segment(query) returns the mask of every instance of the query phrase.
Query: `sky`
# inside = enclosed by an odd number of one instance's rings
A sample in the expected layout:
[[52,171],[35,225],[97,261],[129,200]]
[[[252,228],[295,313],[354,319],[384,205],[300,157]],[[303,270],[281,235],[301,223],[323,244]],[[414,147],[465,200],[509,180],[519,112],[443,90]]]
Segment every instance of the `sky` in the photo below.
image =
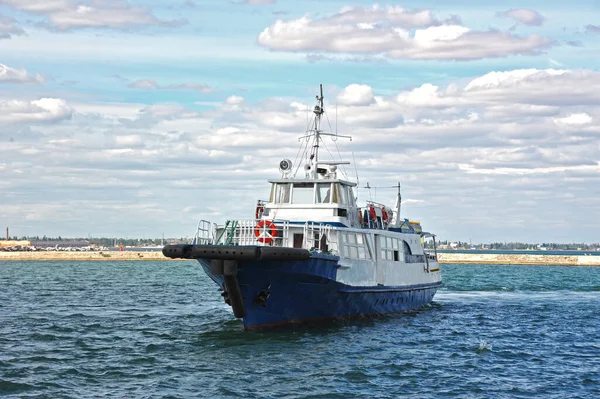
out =
[[373,200],[393,205],[395,190],[382,188],[402,184],[402,217],[418,221],[441,240],[484,242],[600,242],[600,4],[597,0],[445,1],[410,1],[383,3],[328,0],[190,0],[186,1],[82,0],[0,0],[0,228],[9,227],[11,236],[114,237],[144,238],[192,236],[200,219],[221,223],[228,219],[253,218],[256,200],[269,198],[269,179],[280,177],[279,160],[288,158],[300,165],[297,155],[308,114],[322,83],[331,129],[353,140],[323,140],[332,157],[355,163],[345,173],[358,184],[358,204]]

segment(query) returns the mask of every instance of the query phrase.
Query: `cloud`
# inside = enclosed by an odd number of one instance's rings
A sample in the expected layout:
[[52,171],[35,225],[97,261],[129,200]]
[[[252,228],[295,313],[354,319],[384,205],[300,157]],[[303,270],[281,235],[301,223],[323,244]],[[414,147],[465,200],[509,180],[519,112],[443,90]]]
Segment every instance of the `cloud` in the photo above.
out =
[[38,74],[34,75],[29,74],[25,69],[17,69],[11,68],[3,64],[0,64],[0,83],[27,84],[42,84],[46,81],[42,76]]
[[154,80],[144,79],[142,80],[137,80],[127,85],[127,87],[137,89],[144,89],[167,90],[186,90],[193,91],[204,94],[213,92],[213,90],[210,86],[203,84],[192,83],[174,84],[164,85],[160,85]]
[[[559,239],[562,229],[548,227],[548,221],[567,220],[576,221],[570,237],[585,237],[597,230],[598,226],[582,227],[591,220],[600,220],[597,198],[600,193],[600,147],[600,72],[587,70],[522,69],[494,71],[441,84],[423,79],[414,89],[392,90],[388,85],[384,91],[359,81],[338,89],[325,88],[325,109],[332,115],[335,102],[338,106],[337,131],[353,137],[352,142],[324,137],[320,151],[322,159],[356,160],[361,184],[358,198],[393,204],[395,190],[371,190],[370,194],[362,188],[367,181],[373,186],[403,184],[404,216],[419,219],[442,238],[459,239],[475,226],[484,226],[482,239],[525,240],[529,237]],[[76,109],[68,123],[45,123],[42,127],[27,118],[11,122],[10,129],[0,129],[0,188],[5,196],[5,207],[0,207],[0,217],[12,226],[17,225],[27,233],[43,230],[47,234],[76,234],[88,227],[81,227],[86,220],[111,235],[142,235],[144,231],[164,231],[168,235],[192,234],[198,219],[222,222],[226,219],[252,217],[255,203],[247,198],[268,198],[267,178],[278,177],[278,161],[287,157],[301,170],[304,163],[298,144],[316,100],[311,96],[244,100],[234,95],[202,107],[203,111],[176,104],[128,104],[89,102],[70,103],[67,107]],[[41,195],[52,213],[19,214],[10,213],[17,205],[24,209],[37,209]],[[539,226],[515,236],[514,228],[504,230],[507,214],[521,224]],[[20,111],[12,105],[10,115],[32,113],[22,101]],[[3,100],[0,115],[9,115]],[[354,180],[354,166],[345,172]],[[455,225],[458,215],[464,217],[460,226]]]
[[531,26],[541,26],[545,22],[545,18],[539,13],[533,10],[529,9],[513,9],[506,11],[502,12],[498,12],[496,15],[500,17],[506,17],[511,18],[518,23],[520,23]]
[[275,4],[276,2],[276,0],[244,0],[243,3],[243,4],[252,5],[258,5]]
[[473,100],[478,99],[496,100],[501,99],[508,101],[522,102],[540,105],[567,106],[596,104],[600,99],[600,72],[588,70],[563,70],[547,69],[543,70],[531,69],[500,72],[492,72],[475,79],[468,83],[465,89]]
[[340,104],[349,105],[360,105],[362,106],[371,104],[375,101],[373,92],[371,87],[365,85],[351,84],[343,89],[341,93],[338,95],[337,99]]
[[12,100],[0,100],[0,122],[7,123],[26,123],[30,124],[58,122],[66,119],[70,119],[73,113],[72,108],[67,104],[65,100],[56,98],[42,98],[34,101]]
[[167,21],[156,18],[147,7],[129,4],[128,0],[112,0],[108,1],[94,0],[76,1],[70,0],[51,0],[42,2],[35,0],[0,0],[0,4],[5,4],[15,9],[45,16],[49,27],[61,31],[83,28],[102,28],[125,29],[143,26],[179,26],[189,23],[184,19]]
[[584,125],[592,123],[593,120],[591,116],[586,113],[578,113],[574,114],[571,114],[565,117],[553,119],[557,125],[567,126],[571,125],[571,126],[575,125],[579,126],[580,125]]
[[325,53],[367,54],[372,55],[382,54],[392,59],[439,60],[469,60],[500,57],[516,54],[537,54],[554,43],[549,39],[535,34],[523,37],[493,30],[485,31],[474,31],[459,24],[456,18],[441,22],[434,18],[429,10],[410,11],[397,7],[390,7],[383,9],[375,6],[370,9],[355,8],[345,9],[332,16],[313,19],[307,15],[298,19],[287,21],[278,20],[260,33],[257,40],[259,44],[274,51]]
[[586,33],[600,33],[600,26],[594,25],[587,25],[586,28]]
[[[0,15],[0,39],[8,39],[12,37],[12,35],[20,36],[25,34],[25,31],[21,27],[17,25],[17,23],[14,19]],[[1,5],[1,0],[0,3]]]
[[232,95],[233,96],[229,96],[225,101],[226,104],[231,105],[239,105],[245,102],[244,98],[240,96]]

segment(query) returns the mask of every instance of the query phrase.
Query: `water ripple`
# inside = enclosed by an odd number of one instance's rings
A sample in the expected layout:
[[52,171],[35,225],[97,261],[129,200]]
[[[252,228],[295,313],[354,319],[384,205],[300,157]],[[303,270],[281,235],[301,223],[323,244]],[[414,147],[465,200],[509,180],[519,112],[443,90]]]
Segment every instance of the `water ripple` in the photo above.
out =
[[244,332],[201,269],[192,262],[124,262],[120,263],[70,262],[5,262],[0,267],[0,395],[11,397],[94,398],[98,397],[163,398],[205,397],[210,398],[381,398],[411,397],[426,398],[534,398],[600,398],[600,340],[597,333],[600,322],[600,268],[530,267],[475,265],[448,265],[443,268],[445,283],[432,304],[418,311],[372,319],[336,323],[316,327],[298,326],[266,332]]

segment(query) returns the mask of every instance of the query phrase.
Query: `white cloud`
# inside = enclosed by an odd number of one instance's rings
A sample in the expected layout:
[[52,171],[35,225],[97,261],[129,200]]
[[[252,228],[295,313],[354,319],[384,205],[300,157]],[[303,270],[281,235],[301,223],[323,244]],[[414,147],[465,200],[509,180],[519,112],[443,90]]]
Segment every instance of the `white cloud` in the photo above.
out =
[[397,27],[408,29],[433,25],[440,23],[435,18],[430,10],[408,10],[398,6],[392,6],[382,7],[376,4],[370,8],[354,7],[345,7],[341,9],[339,13],[329,17],[323,18],[322,23],[341,24],[356,24],[354,25],[364,24],[364,26],[374,27],[379,24],[384,22],[388,22]]
[[563,70],[547,69],[543,70],[530,69],[502,72],[491,72],[481,77],[474,79],[466,86],[465,91],[469,92],[469,97],[474,99],[492,99],[496,98],[539,105],[561,105],[566,106],[576,104],[590,104],[600,102],[600,72],[589,70]]
[[507,11],[497,13],[498,16],[511,18],[517,22],[527,25],[534,26],[539,26],[544,23],[545,19],[541,14],[533,10],[529,9],[512,9]]
[[596,165],[588,165],[566,166],[552,167],[530,168],[495,168],[491,169],[479,168],[475,168],[471,165],[467,164],[459,164],[459,169],[469,173],[496,175],[528,175],[549,174],[553,174],[574,171],[583,171],[600,172],[600,163]]
[[11,68],[3,64],[0,64],[0,83],[32,84],[43,84],[45,80],[42,76],[38,74],[34,75],[29,74],[24,68],[18,69]]
[[233,96],[229,96],[225,101],[226,104],[231,105],[237,105],[241,104],[245,101],[243,97],[232,95]]
[[519,69],[521,70],[516,70],[500,72],[491,72],[472,80],[466,87],[465,90],[468,91],[482,89],[487,89],[499,87],[510,87],[531,77],[537,75],[543,79],[543,75],[550,76],[555,76],[567,73],[569,71],[563,70],[546,69],[542,71],[535,69]]
[[[337,100],[326,86],[325,107],[333,124],[333,103],[338,102],[338,133],[353,136],[353,141],[323,139],[321,157],[356,161],[362,187],[368,181],[373,186],[403,184],[404,216],[423,220],[427,228],[445,238],[459,239],[462,234],[469,234],[470,224],[484,225],[486,238],[526,239],[502,230],[507,214],[530,226],[538,225],[535,237],[558,239],[546,223],[564,216],[557,209],[569,209],[569,220],[600,220],[600,207],[596,206],[600,184],[598,139],[600,135],[600,73],[584,70],[519,70],[491,72],[467,81],[459,80],[443,84],[424,81],[413,89],[380,91],[366,84],[351,84],[340,90]],[[205,218],[217,222],[253,214],[254,199],[268,196],[267,178],[278,177],[278,161],[287,157],[300,167],[304,164],[298,157],[298,137],[303,133],[315,97],[299,96],[248,101],[233,95],[201,112],[177,104],[132,104],[77,102],[70,122],[36,126],[31,117],[11,121],[11,129],[0,130],[0,152],[3,193],[17,193],[0,208],[0,217],[11,225],[21,223],[26,234],[42,229],[59,234],[80,229],[83,221],[98,218],[94,224],[117,236],[124,225],[172,234],[193,233],[196,219]],[[33,185],[55,213],[32,215],[29,223],[5,211],[18,202],[19,206],[40,204],[39,199],[28,193]],[[393,204],[395,190],[371,190],[371,196],[361,187],[358,198]],[[597,230],[597,225],[585,230],[580,223],[571,230],[580,237]],[[71,213],[61,205],[68,198],[79,211]],[[38,113],[53,108],[48,104],[37,104]],[[163,210],[188,208],[189,213],[169,211],[167,218]],[[25,102],[21,102],[21,114],[32,113]],[[553,98],[555,90],[562,92],[559,106]],[[456,226],[457,215],[466,216],[462,225]],[[56,228],[56,214],[66,217]],[[353,167],[346,171],[353,181],[355,174]],[[474,212],[486,216],[482,219],[468,216]],[[571,198],[556,196],[561,192],[570,192]],[[7,116],[5,100],[0,115]],[[135,229],[122,234],[141,234]],[[19,107],[11,106],[11,116]]]
[[129,88],[140,89],[172,90],[186,90],[193,91],[204,94],[213,92],[213,89],[208,85],[204,84],[192,83],[174,84],[162,85],[158,84],[155,80],[145,79],[137,80],[133,82],[128,85]]
[[80,28],[110,28],[123,29],[142,26],[179,26],[187,23],[186,19],[167,21],[157,19],[147,7],[129,4],[128,0],[113,0],[109,1],[89,0],[81,2],[70,0],[53,0],[40,2],[36,0],[0,0],[0,4],[5,4],[15,9],[38,14],[46,16],[49,27],[62,31]]
[[71,118],[73,111],[69,105],[63,99],[53,98],[40,98],[42,99],[32,101],[10,100],[0,101],[0,121],[4,123],[40,123],[55,122]]
[[244,0],[243,4],[254,5],[260,5],[273,4],[277,1],[275,0]]
[[5,4],[21,10],[33,12],[45,13],[49,12],[58,11],[68,8],[72,6],[72,2],[68,0],[47,0],[43,1],[29,0],[0,0],[0,4]]
[[575,126],[590,124],[593,120],[591,116],[586,113],[574,113],[576,114],[571,114],[565,117],[559,118],[554,118],[553,121],[558,125],[566,126],[571,125],[577,125]]
[[17,36],[26,34],[25,32],[21,27],[17,25],[17,23],[14,19],[0,15],[0,39],[8,39],[12,37],[13,34]]
[[124,135],[122,136],[117,136],[114,138],[114,142],[117,147],[124,148],[143,147],[143,138],[139,135]]
[[374,95],[371,87],[366,85],[352,84],[343,89],[338,95],[337,99],[340,104],[349,105],[368,105],[374,103]]
[[391,8],[383,9],[376,6],[370,9],[361,8],[344,10],[335,15],[314,20],[308,15],[298,19],[287,21],[278,20],[259,34],[257,43],[274,51],[361,54],[377,55],[382,54],[390,58],[404,59],[468,60],[484,58],[502,57],[514,54],[535,54],[552,45],[552,40],[535,34],[523,37],[493,30],[485,31],[473,31],[454,20],[442,22],[436,20],[429,10],[412,12],[399,8]]

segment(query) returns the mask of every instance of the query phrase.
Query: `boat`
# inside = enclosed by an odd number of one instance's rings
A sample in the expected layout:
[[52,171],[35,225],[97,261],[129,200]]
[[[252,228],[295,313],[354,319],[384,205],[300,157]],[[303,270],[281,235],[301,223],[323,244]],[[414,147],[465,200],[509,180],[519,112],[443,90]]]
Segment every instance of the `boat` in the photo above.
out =
[[305,135],[300,138],[303,153],[296,167],[288,158],[279,163],[280,178],[270,180],[270,199],[257,201],[254,218],[229,220],[220,225],[201,220],[191,244],[165,245],[162,253],[169,258],[196,259],[206,273],[219,288],[224,300],[232,309],[234,316],[243,320],[244,329],[249,330],[299,323],[314,323],[336,319],[368,317],[417,309],[431,302],[442,281],[437,255],[435,235],[424,231],[420,223],[400,218],[401,204],[400,183],[391,187],[397,189],[394,208],[368,199],[359,208],[356,194],[358,185],[347,177],[342,168],[351,162],[339,160],[321,160],[319,150],[327,145],[324,141],[350,137],[322,130],[321,125],[325,111],[322,85]]

